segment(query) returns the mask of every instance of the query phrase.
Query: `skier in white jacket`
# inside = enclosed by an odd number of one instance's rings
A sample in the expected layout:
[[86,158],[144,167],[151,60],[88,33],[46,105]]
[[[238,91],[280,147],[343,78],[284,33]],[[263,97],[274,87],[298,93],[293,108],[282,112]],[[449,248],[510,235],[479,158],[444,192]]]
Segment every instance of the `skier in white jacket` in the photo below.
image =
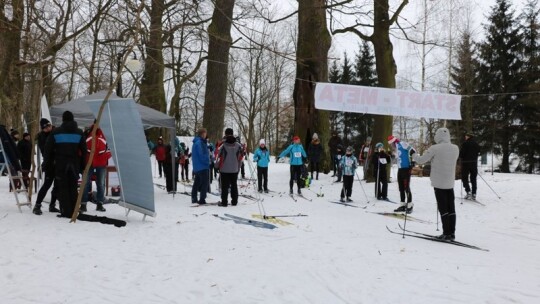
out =
[[450,241],[455,239],[455,227],[456,223],[455,202],[454,190],[455,174],[456,165],[459,154],[459,150],[458,146],[451,143],[449,130],[446,128],[440,128],[436,131],[434,139],[436,144],[432,146],[421,156],[414,154],[413,159],[416,163],[423,164],[429,162],[431,163],[431,172],[430,176],[431,184],[434,188],[435,195],[441,217],[443,229],[443,234],[438,237],[441,239]]

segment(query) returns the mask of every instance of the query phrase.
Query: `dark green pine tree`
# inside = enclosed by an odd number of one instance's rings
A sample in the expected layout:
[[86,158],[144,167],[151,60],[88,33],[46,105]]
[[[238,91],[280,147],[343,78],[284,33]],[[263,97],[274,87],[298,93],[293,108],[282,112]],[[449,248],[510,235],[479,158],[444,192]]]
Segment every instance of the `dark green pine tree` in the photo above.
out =
[[497,0],[488,18],[488,23],[485,27],[486,33],[486,40],[478,46],[480,52],[479,61],[479,93],[491,94],[484,98],[478,99],[473,110],[474,125],[478,126],[479,142],[485,148],[490,148],[494,152],[502,155],[502,162],[499,169],[503,172],[510,172],[510,154],[516,149],[516,132],[520,127],[515,123],[519,117],[519,95],[514,93],[519,92],[523,82],[522,75],[523,62],[521,56],[524,49],[523,38],[519,25],[507,0]]
[[[351,145],[352,136],[354,132],[351,120],[356,113],[351,113],[346,112],[342,113],[343,119],[343,142],[345,146]],[[352,84],[354,81],[354,77],[353,68],[351,63],[345,51],[343,62],[341,67],[340,84]]]
[[[355,60],[355,77],[354,84],[364,86],[377,86],[377,75],[375,69],[375,58],[371,48],[370,43],[364,40],[359,46],[359,51],[356,55]],[[357,132],[356,135],[355,142],[359,144],[358,149],[359,149],[368,136],[373,136],[373,131],[374,117],[370,114],[364,114],[356,113],[353,117],[351,122]]]
[[[340,112],[333,111],[329,111],[330,127],[331,132],[336,132],[341,133],[342,129],[341,122],[342,124],[342,113]],[[330,68],[329,73],[329,81],[332,83],[339,83],[341,78],[341,73],[339,67],[337,63],[337,60],[334,60]]]
[[478,85],[478,62],[475,57],[475,49],[473,40],[469,31],[464,31],[457,46],[456,59],[451,70],[452,90],[454,94],[462,95],[461,107],[462,121],[456,120],[449,121],[448,126],[451,130],[451,134],[457,138],[456,142],[460,142],[464,140],[462,135],[466,132],[474,132],[473,125],[473,110],[475,98],[467,96],[476,94]]
[[[538,122],[540,121],[540,100],[538,94],[525,94],[520,100],[521,109],[519,111],[521,125],[520,131],[516,132],[517,141],[516,148],[516,152],[522,160],[521,170],[530,173],[535,172],[536,168],[540,167],[540,126]],[[524,83],[522,91],[532,91],[536,92],[540,90],[540,73],[539,16],[540,14],[539,9],[538,0],[529,0],[525,5],[524,10],[521,16],[524,41],[524,48],[523,57],[524,61],[523,74]]]

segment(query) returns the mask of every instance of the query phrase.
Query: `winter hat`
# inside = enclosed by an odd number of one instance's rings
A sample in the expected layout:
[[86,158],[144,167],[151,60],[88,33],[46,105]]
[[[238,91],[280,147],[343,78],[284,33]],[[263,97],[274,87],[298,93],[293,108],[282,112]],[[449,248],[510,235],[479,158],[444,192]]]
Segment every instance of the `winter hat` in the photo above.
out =
[[265,144],[265,139],[260,139],[259,144],[260,145],[265,145],[266,143]]
[[40,121],[40,125],[41,129],[43,129],[52,124],[50,122],[48,119],[44,118],[43,117]]
[[376,144],[375,147],[377,150],[383,147],[384,145],[383,144],[379,142],[379,143]]
[[72,112],[68,111],[65,111],[62,116],[62,121],[65,122],[70,122],[74,121],[74,117]]
[[225,135],[228,136],[232,136],[234,133],[232,128],[226,128],[225,131]]
[[349,153],[353,153],[354,150],[352,146],[348,146],[346,149],[346,152]]
[[20,134],[19,133],[17,130],[13,129],[11,129],[11,131],[10,135],[13,137]]
[[318,136],[318,134],[317,133],[313,133],[312,138],[314,140],[319,139]]
[[300,141],[300,137],[298,136],[294,136],[293,139],[293,141]]
[[387,139],[389,144],[391,144],[395,142],[399,142],[399,138],[396,137],[392,135],[389,135]]
[[27,137],[25,136],[30,136],[30,134],[26,132],[24,133],[23,134],[23,138]]
[[469,131],[467,132],[465,132],[465,136],[470,137],[470,138],[474,137],[473,133]]

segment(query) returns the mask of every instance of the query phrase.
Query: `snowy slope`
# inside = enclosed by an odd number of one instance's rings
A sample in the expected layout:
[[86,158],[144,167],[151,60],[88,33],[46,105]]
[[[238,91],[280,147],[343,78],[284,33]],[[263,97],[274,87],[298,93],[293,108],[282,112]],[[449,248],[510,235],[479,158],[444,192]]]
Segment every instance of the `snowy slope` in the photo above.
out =
[[[478,198],[486,207],[468,202],[458,203],[457,240],[490,249],[485,252],[413,238],[402,238],[387,232],[386,226],[396,229],[400,220],[369,213],[393,210],[397,205],[373,200],[373,184],[362,184],[370,201],[366,210],[329,203],[339,197],[340,184],[332,184],[330,175],[321,174],[321,180],[312,182],[312,190],[318,192],[321,185],[326,197],[318,199],[314,192],[304,191],[313,201],[299,200],[295,203],[288,195],[271,197],[265,195],[262,204],[243,198],[237,207],[220,208],[216,206],[192,207],[188,196],[178,194],[174,197],[156,188],[156,216],[143,222],[140,214],[131,212],[125,228],[85,222],[70,224],[45,210],[43,216],[34,216],[27,207],[19,214],[5,176],[0,181],[0,303],[538,303],[540,296],[540,225],[538,221],[538,196],[539,176],[512,174],[482,175],[501,197],[500,201],[480,178]],[[412,185],[415,207],[413,216],[433,223],[406,222],[409,229],[436,234],[436,206],[428,178],[413,177]],[[211,215],[228,213],[245,217],[260,213],[262,208],[270,215],[308,214],[308,217],[282,218],[294,224],[269,230],[221,220]],[[288,165],[271,163],[269,188],[278,191],[288,191]],[[357,180],[353,190],[353,198],[358,205],[365,205],[366,198]],[[117,205],[106,205],[108,217],[124,218],[125,210]],[[397,183],[390,183],[389,198],[399,201]],[[460,183],[455,184],[456,197],[460,196]],[[89,205],[89,214],[96,214],[93,205]],[[207,201],[218,201],[217,197],[211,195]]]

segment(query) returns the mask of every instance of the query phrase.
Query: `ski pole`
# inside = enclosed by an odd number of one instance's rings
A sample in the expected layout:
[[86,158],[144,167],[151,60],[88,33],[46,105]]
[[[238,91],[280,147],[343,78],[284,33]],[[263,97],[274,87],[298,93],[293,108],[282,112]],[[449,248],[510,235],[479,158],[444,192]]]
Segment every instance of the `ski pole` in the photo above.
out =
[[359,180],[358,172],[354,172],[356,173],[356,176],[360,184],[362,190],[365,196],[367,203],[368,204],[370,203],[369,199],[362,184],[360,178]]
[[489,184],[482,176],[483,175],[477,174],[486,184],[490,189],[498,198],[499,199],[501,199],[501,195],[500,197],[497,193]]
[[438,206],[437,204],[436,214],[437,222],[436,227],[436,231],[439,231],[438,225],[439,223],[439,211]]
[[380,160],[378,160],[377,173],[377,178],[375,190],[376,198],[379,199],[379,189],[380,185],[379,184],[380,172],[379,168],[380,170]]

